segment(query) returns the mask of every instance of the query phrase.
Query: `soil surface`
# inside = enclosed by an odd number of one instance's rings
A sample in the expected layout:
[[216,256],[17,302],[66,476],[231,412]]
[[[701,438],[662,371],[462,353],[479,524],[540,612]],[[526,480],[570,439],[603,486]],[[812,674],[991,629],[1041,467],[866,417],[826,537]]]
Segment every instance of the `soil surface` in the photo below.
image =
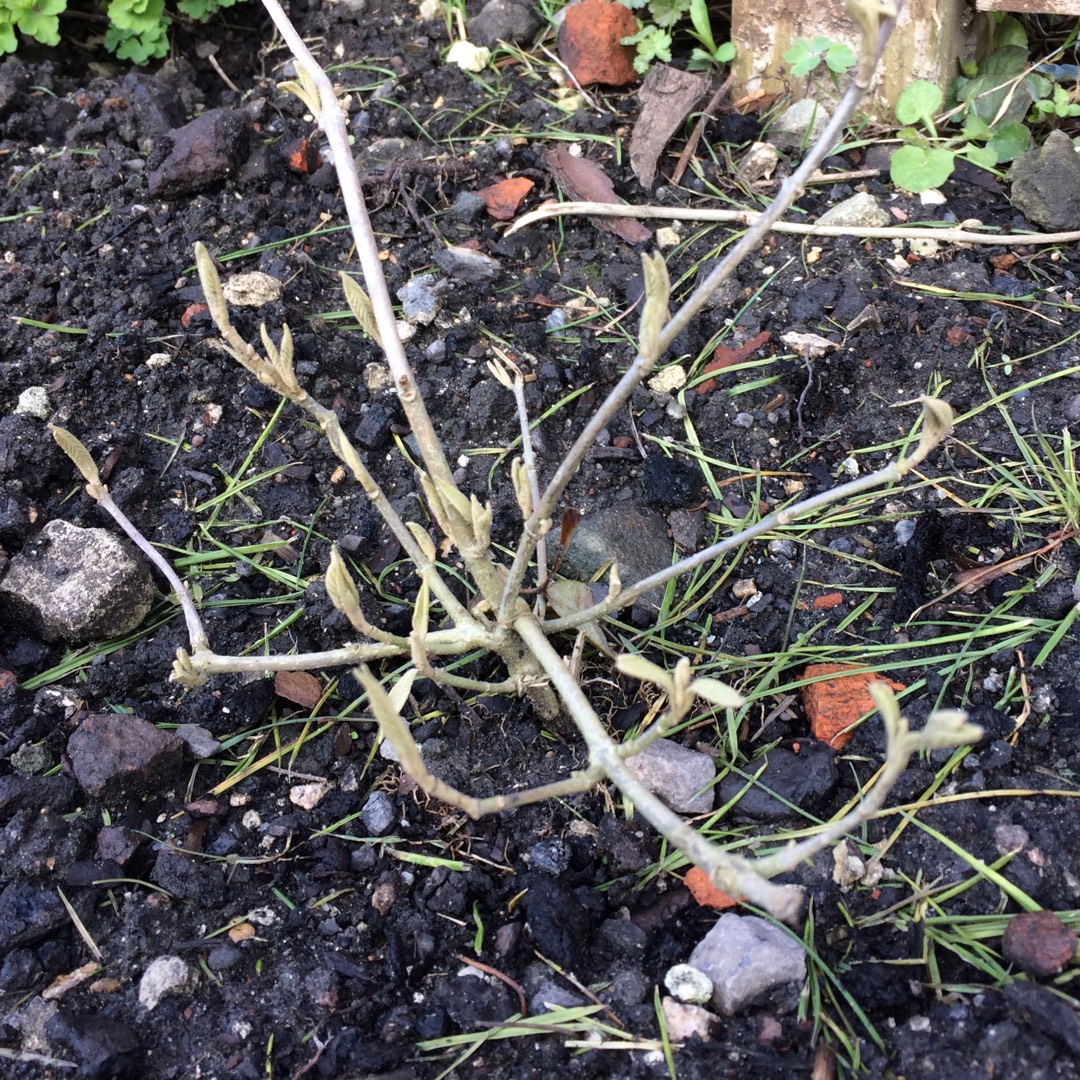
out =
[[[939,941],[949,918],[1014,914],[1022,908],[984,869],[991,865],[1043,909],[1080,908],[1080,820],[1071,793],[1080,767],[1079,647],[1071,631],[1033,668],[1052,630],[1074,605],[1080,553],[1071,539],[978,589],[937,602],[955,572],[1039,549],[1054,532],[1040,506],[984,496],[992,463],[1018,460],[1016,441],[1080,422],[1075,250],[1006,246],[916,254],[888,243],[773,237],[671,351],[696,379],[718,339],[760,361],[669,400],[642,387],[572,484],[565,502],[586,514],[622,503],[686,515],[685,527],[709,542],[757,504],[819,491],[883,464],[916,419],[911,399],[933,389],[963,416],[998,393],[1015,431],[994,406],[963,422],[920,479],[853,518],[789,533],[789,546],[758,544],[663,639],[714,667],[812,642],[850,661],[864,647],[880,672],[914,688],[903,704],[914,724],[936,706],[967,708],[987,737],[960,762],[945,754],[912,764],[892,803],[954,795],[903,828],[897,814],[871,824],[860,841],[890,840],[882,885],[840,888],[828,853],[795,875],[812,898],[813,999],[788,1013],[765,1004],[724,1020],[674,1054],[679,1077],[827,1077],[831,1042],[841,1073],[908,1078],[1080,1076],[1074,965],[1056,978],[1028,979],[1000,959],[1000,934],[985,941],[1009,976],[997,980]],[[167,681],[184,623],[163,584],[144,627],[124,645],[73,650],[0,620],[0,1072],[7,1077],[438,1077],[466,1047],[423,1051],[418,1043],[497,1025],[535,998],[606,1005],[596,1018],[646,1044],[659,1036],[654,993],[717,919],[695,903],[655,837],[605,790],[474,822],[424,797],[376,748],[376,731],[351,674],[321,672],[319,703],[302,707],[275,693],[273,680],[226,676],[188,693]],[[286,283],[280,299],[233,315],[243,334],[291,324],[302,382],[340,417],[396,506],[421,520],[406,428],[367,337],[344,325],[337,269],[354,265],[334,176],[299,140],[320,142],[300,103],[274,87],[287,58],[256,11],[236,10],[226,25],[178,31],[176,58],[149,72],[46,51],[0,64],[0,299],[0,561],[17,556],[52,518],[111,529],[38,418],[13,412],[25,389],[45,387],[48,422],[66,425],[90,447],[118,501],[147,537],[191,571],[217,652],[319,650],[349,640],[320,583],[334,541],[367,576],[363,603],[381,626],[408,633],[415,582],[384,528],[313,429],[217,350],[193,268],[192,244]],[[720,118],[685,185],[643,192],[619,153],[636,119],[635,94],[603,94],[573,116],[555,109],[543,58],[531,69],[509,54],[480,80],[440,63],[446,27],[384,2],[351,18],[345,5],[292,12],[325,61],[341,63],[357,147],[410,139],[363,164],[392,294],[419,273],[437,274],[440,311],[406,346],[463,487],[493,501],[496,540],[512,547],[520,519],[503,457],[518,432],[512,401],[484,365],[498,345],[536,376],[527,390],[545,476],[632,355],[642,249],[584,219],[542,224],[505,238],[502,223],[456,199],[512,175],[536,182],[523,210],[555,191],[544,152],[578,138],[627,200],[715,206],[717,192],[740,199],[727,154],[756,135]],[[418,680],[408,709],[432,770],[478,796],[561,777],[585,759],[576,739],[545,729],[526,704],[497,696],[459,697]],[[69,739],[87,716],[131,713],[166,731],[197,724],[222,744],[202,761],[186,746],[151,781],[94,788],[74,776]],[[668,1067],[649,1047],[584,1050],[544,1033],[482,1042],[456,1075],[661,1077]],[[950,219],[1029,229],[999,184],[960,175],[929,208],[873,178],[815,187],[798,204],[808,221],[862,185],[901,219]],[[683,731],[680,740],[741,768],[772,743],[797,750],[810,740],[795,668],[772,674],[777,690],[740,731],[739,756],[714,721]],[[803,810],[825,820],[853,799],[882,763],[881,727],[869,722],[838,755],[836,780]],[[641,692],[587,656],[588,693],[616,729],[644,715]],[[730,231],[685,222],[670,261],[679,294]],[[499,263],[494,282],[450,281],[433,263],[445,243],[472,245]],[[204,156],[172,171],[170,131],[215,108]],[[183,961],[174,991],[148,1008],[144,972],[165,956]],[[780,341],[790,330],[825,335],[837,346],[809,362]],[[41,996],[54,980],[93,962],[92,938],[103,967],[60,995]],[[732,582],[752,578],[762,602],[741,610]],[[300,746],[213,793],[213,788],[301,737]],[[713,466],[714,491],[691,452],[690,431]],[[308,810],[298,789],[325,780],[330,789]],[[209,39],[237,94],[197,48]],[[974,643],[968,652],[939,643],[945,627]],[[264,478],[217,503],[233,480]],[[615,629],[632,646],[650,626]],[[573,300],[564,327],[547,321]]]

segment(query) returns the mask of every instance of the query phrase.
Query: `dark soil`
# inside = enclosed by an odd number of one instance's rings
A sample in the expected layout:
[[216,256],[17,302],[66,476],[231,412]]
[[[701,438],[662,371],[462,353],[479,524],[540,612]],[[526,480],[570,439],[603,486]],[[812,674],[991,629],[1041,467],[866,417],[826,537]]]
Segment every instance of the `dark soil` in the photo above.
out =
[[[0,622],[0,1037],[3,1047],[75,1063],[85,1077],[437,1077],[454,1059],[420,1054],[417,1042],[502,1021],[520,1007],[506,983],[462,975],[483,921],[481,960],[533,993],[544,976],[581,999],[537,957],[560,964],[611,1007],[601,1018],[645,1038],[658,1035],[653,989],[714,923],[673,874],[644,874],[661,845],[601,792],[475,822],[425,799],[371,748],[376,734],[350,674],[326,673],[325,733],[216,797],[206,795],[276,719],[286,743],[311,714],[274,695],[272,682],[224,676],[191,693],[167,682],[184,623],[164,593],[137,641],[42,681],[67,653]],[[351,257],[342,206],[330,170],[293,171],[293,141],[315,134],[299,103],[274,89],[284,59],[256,12],[237,12],[232,24],[179,36],[177,58],[152,72],[89,65],[81,55],[44,53],[0,64],[1,250],[0,413],[0,561],[17,554],[52,517],[111,529],[38,419],[11,414],[26,387],[47,387],[52,415],[89,445],[119,501],[148,537],[171,552],[209,550],[206,503],[242,466],[278,404],[216,349],[192,269],[194,241],[288,282],[281,302],[235,313],[242,332],[292,325],[302,381],[341,417],[395,503],[416,516],[415,475],[392,449],[408,435],[392,395],[364,381],[375,347],[326,316],[344,308],[335,274]],[[544,83],[513,64],[487,76],[500,93],[439,62],[443,24],[415,22],[411,6],[382,3],[351,21],[342,6],[295,14],[306,37],[324,35],[324,57],[371,57],[372,70],[349,72],[358,148],[384,137],[434,140],[451,155],[440,165],[369,165],[369,191],[392,292],[431,265],[443,242],[474,243],[502,267],[494,286],[452,285],[440,316],[407,345],[452,461],[476,447],[508,446],[517,433],[511,398],[486,373],[492,342],[507,341],[529,371],[532,415],[591,385],[538,429],[546,474],[632,354],[603,314],[556,335],[544,328],[553,306],[590,291],[624,313],[641,295],[639,250],[582,219],[536,226],[507,239],[487,215],[456,220],[451,202],[510,173],[537,180],[533,198],[552,192],[543,137],[498,140],[497,132],[627,136],[636,115],[633,94],[603,96],[604,111],[555,112]],[[808,494],[834,485],[852,451],[891,443],[911,427],[915,409],[891,407],[936,386],[960,414],[1003,391],[1019,431],[1054,434],[1080,417],[1076,308],[937,297],[897,284],[891,244],[824,240],[816,262],[796,240],[774,237],[671,354],[695,356],[738,310],[729,347],[768,331],[767,355],[790,329],[827,334],[842,346],[812,365],[785,359],[763,371],[779,380],[733,398],[734,375],[686,399],[699,443],[716,459],[802,473]],[[847,1015],[871,1076],[1020,1078],[1080,1076],[1076,1011],[1032,982],[1004,989],[948,951],[927,968],[928,924],[911,918],[851,925],[920,889],[970,879],[973,869],[935,837],[909,823],[885,858],[909,883],[840,893],[827,855],[798,875],[813,899],[814,948],[879,1034],[878,1045],[830,983],[821,992],[830,1015]],[[958,509],[988,460],[1016,457],[1012,437],[994,409],[965,424],[926,474],[956,480],[944,498],[928,486],[903,494],[898,512],[919,522],[912,547],[897,547],[888,520],[875,535],[839,528],[813,533],[802,563],[751,549],[738,570],[771,598],[751,614],[716,624],[710,647],[734,657],[782,649],[805,633],[838,646],[914,640],[931,633],[903,621],[985,551],[1016,555],[1045,543],[1047,531]],[[311,586],[282,606],[282,587],[228,558],[201,579],[208,631],[219,653],[244,651],[295,608],[301,613],[268,647],[308,651],[349,639],[319,584],[334,540],[381,582],[365,594],[370,615],[407,632],[412,578],[354,484],[335,482],[333,455],[295,411],[286,408],[250,468],[280,472],[222,508],[215,536],[233,546],[258,543],[268,530],[290,541]],[[999,713],[987,677],[1031,665],[1046,636],[953,673],[934,663],[885,674],[922,687],[904,705],[916,724],[936,705],[968,708],[988,737],[946,780],[949,794],[1074,788],[1080,761],[1079,647],[1070,632],[1026,682],[1030,712],[1014,748],[1007,743],[1024,700]],[[575,740],[546,734],[526,705],[498,698],[462,701],[420,681],[413,692],[420,737],[435,771],[479,796],[559,777],[584,760]],[[948,802],[918,818],[988,865],[998,859],[1003,825],[1027,832],[1028,844],[1001,872],[1047,910],[1080,907],[1080,819],[1071,799],[1031,794]],[[157,725],[201,724],[227,747],[197,767],[190,755],[149,789],[91,798],[63,766],[68,738],[86,713],[131,712]],[[691,1043],[676,1055],[679,1077],[810,1077],[821,1036],[809,1021],[761,1010],[723,1021],[712,1043]],[[911,266],[907,280],[966,293],[1071,301],[1079,259],[1072,249],[948,248]],[[666,1076],[664,1062],[641,1051],[574,1051],[554,1036],[488,1042],[459,1071],[459,1076]],[[929,612],[989,613],[1014,589],[1013,619],[1061,620],[1073,604],[1080,552],[1067,542],[1037,564]],[[191,192],[147,190],[174,127],[211,108],[230,109],[230,175]],[[956,179],[944,208],[924,208],[871,179],[865,187],[914,220],[938,214],[1026,228],[1000,187]],[[642,460],[604,452],[583,467],[566,500],[585,513],[626,499],[646,504]],[[511,545],[519,519],[506,468],[478,454],[461,460],[462,485],[494,502],[496,538]],[[868,724],[839,760],[839,784],[812,812],[831,817],[881,764],[881,736]],[[168,954],[200,970],[199,985],[148,1010],[137,1002],[142,972]],[[56,896],[61,888],[101,951],[105,970],[50,1004],[41,991],[93,957]],[[896,588],[864,619],[838,630],[851,605],[812,611],[805,600],[828,589]],[[686,445],[686,429],[644,388],[633,397],[639,435]],[[942,905],[953,916],[1021,910],[987,879]],[[392,798],[395,844],[367,839],[358,812],[375,788]],[[637,696],[598,665],[589,692],[624,727]],[[702,507],[710,493],[680,476],[649,487],[656,509]],[[765,734],[787,746],[809,737],[798,699]],[[647,196],[605,146],[589,146],[627,200]],[[753,477],[704,507],[716,522],[758,496]],[[947,756],[912,765],[896,800],[923,794]],[[291,787],[325,776],[334,788],[310,813],[289,801]],[[19,777],[11,756],[40,744],[54,774]],[[675,278],[729,234],[715,228],[675,257]],[[0,1058],[6,1078],[67,1074],[58,1064]],[[843,183],[810,192],[799,205],[811,218],[852,190]],[[247,97],[231,92],[194,47],[205,36],[221,46],[216,59]],[[709,203],[698,181],[653,196],[672,205]],[[390,850],[463,861],[465,872],[402,861]],[[629,415],[610,428],[609,449],[635,445]],[[725,171],[703,157],[706,181],[734,192]],[[880,323],[842,330],[872,301]],[[726,586],[707,601],[716,614],[736,606]],[[11,315],[84,331],[76,335],[15,323]],[[894,834],[898,817],[866,829],[872,843]],[[724,734],[706,726],[691,737],[724,750]],[[777,276],[757,301],[741,308],[772,270]]]

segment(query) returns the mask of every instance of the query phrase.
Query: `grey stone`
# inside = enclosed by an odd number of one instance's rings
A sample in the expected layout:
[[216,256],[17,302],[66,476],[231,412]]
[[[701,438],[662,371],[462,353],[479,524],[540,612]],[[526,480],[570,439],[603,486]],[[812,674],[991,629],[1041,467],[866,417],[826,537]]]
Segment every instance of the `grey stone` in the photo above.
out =
[[626,763],[646,788],[655,794],[672,809],[682,813],[693,814],[707,813],[713,809],[714,793],[710,785],[715,777],[715,763],[709,756],[689,749],[667,739],[657,739],[648,745],[642,753],[626,759]]
[[361,812],[361,818],[368,833],[373,836],[383,836],[390,832],[396,821],[396,814],[392,800],[383,791],[373,791],[369,796]]
[[5,956],[13,949],[31,945],[56,932],[67,920],[67,914],[55,890],[48,887],[35,887],[24,883],[10,882],[0,892],[0,956]]
[[156,958],[147,968],[140,981],[138,996],[140,1005],[152,1011],[164,997],[188,992],[196,987],[198,980],[198,972],[177,956],[171,955]]
[[[587,582],[613,561],[617,562],[620,578],[624,588],[671,565],[672,547],[665,518],[659,514],[631,505],[621,504],[583,517],[568,545],[561,568],[563,575]],[[658,609],[663,597],[663,588],[650,590],[642,599],[643,606],[653,611]]]
[[793,559],[797,552],[796,546],[792,541],[784,539],[777,539],[769,542],[767,546],[768,553],[778,558],[789,559]]
[[62,520],[53,520],[12,559],[7,573],[0,585],[0,607],[5,606],[44,641],[64,640],[74,645],[119,636],[133,631],[149,613],[153,598],[152,580],[144,562],[130,547],[104,529],[83,529]]
[[397,294],[402,303],[403,314],[410,324],[429,325],[435,318],[441,307],[441,301],[434,274],[425,274],[416,276],[398,290]]
[[796,1007],[799,992],[806,977],[806,958],[802,946],[776,925],[758,917],[725,913],[692,952],[688,963],[710,977],[713,983],[713,1005],[725,1015],[731,1016],[754,1004],[765,1003],[786,1011]]
[[1011,199],[1014,205],[1031,221],[1051,231],[1070,231],[1080,228],[1080,159],[1069,136],[1061,130],[1052,131],[1042,146],[1024,154],[1015,162],[1006,176],[1011,183]]
[[493,48],[499,40],[515,44],[529,39],[539,30],[541,22],[529,3],[518,0],[488,0],[477,16],[468,21],[468,38],[474,45]]
[[571,851],[567,844],[561,839],[556,837],[538,841],[529,847],[530,862],[533,867],[557,878],[568,869],[571,859]]
[[434,260],[435,264],[454,280],[468,284],[479,284],[493,280],[498,272],[499,264],[491,257],[468,248],[455,246],[442,249],[435,253]]
[[201,759],[210,757],[216,753],[221,745],[209,730],[199,725],[191,724],[182,724],[176,730],[176,735],[184,742],[195,757]]
[[812,740],[802,740],[799,754],[777,746],[764,755],[764,764],[760,759],[751,762],[745,771],[754,776],[763,765],[763,770],[755,783],[739,796],[747,782],[742,775],[728,774],[719,784],[719,798],[722,805],[738,798],[733,812],[740,818],[757,822],[777,822],[797,815],[791,806],[802,807],[813,803],[833,789],[838,777],[833,751],[823,743]]
[[885,227],[891,224],[890,216],[878,203],[874,196],[866,192],[859,192],[831,207],[818,218],[817,224],[855,228],[866,227]]
[[563,985],[551,978],[544,978],[530,996],[529,1001],[529,1014],[534,1016],[560,1008],[575,1008],[587,1004],[586,999],[573,993]]
[[448,212],[449,217],[455,221],[464,224],[471,224],[484,210],[486,205],[484,199],[474,192],[463,190],[458,192]]
[[769,141],[778,148],[785,150],[811,146],[824,130],[830,118],[829,114],[821,104],[808,98],[795,103],[773,122],[768,131]]

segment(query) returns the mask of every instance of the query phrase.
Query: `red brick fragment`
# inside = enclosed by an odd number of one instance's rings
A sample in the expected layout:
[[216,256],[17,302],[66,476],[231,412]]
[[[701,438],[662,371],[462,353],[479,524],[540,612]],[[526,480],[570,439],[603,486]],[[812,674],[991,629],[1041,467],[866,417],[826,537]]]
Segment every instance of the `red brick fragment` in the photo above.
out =
[[488,214],[497,220],[508,220],[513,217],[518,207],[534,186],[534,182],[525,177],[515,177],[502,180],[476,192],[484,201]]
[[684,883],[701,907],[710,907],[722,910],[733,907],[739,902],[718,889],[711,881],[706,872],[697,866],[692,866],[685,876]]
[[833,676],[803,687],[804,703],[814,737],[838,750],[849,741],[853,733],[846,730],[862,716],[876,708],[867,688],[871,682],[883,682],[898,692],[905,689],[904,685],[885,678],[877,673],[857,666],[832,663],[810,664],[803,673],[803,679],[818,679],[824,676]]
[[566,9],[566,14],[558,35],[558,54],[581,86],[598,83],[613,86],[625,86],[639,78],[633,66],[635,49],[621,44],[621,39],[635,34],[638,28],[636,19],[627,6],[610,0],[582,0]]

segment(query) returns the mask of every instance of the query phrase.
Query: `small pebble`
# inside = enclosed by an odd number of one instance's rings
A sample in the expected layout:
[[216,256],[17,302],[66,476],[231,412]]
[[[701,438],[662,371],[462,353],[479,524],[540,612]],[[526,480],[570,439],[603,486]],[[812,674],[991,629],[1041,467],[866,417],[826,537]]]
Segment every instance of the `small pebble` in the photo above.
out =
[[374,836],[383,836],[390,832],[396,821],[396,815],[393,803],[389,796],[383,791],[373,791],[369,796],[361,812],[361,818],[369,835]]
[[331,784],[323,779],[312,782],[293,786],[289,792],[290,802],[304,810],[312,811],[331,789]]
[[711,1000],[713,989],[712,980],[703,972],[688,964],[677,964],[668,970],[664,977],[664,984],[674,998],[684,1003],[705,1004]]
[[1041,910],[1014,915],[1006,927],[1002,943],[1004,957],[1032,976],[1044,978],[1053,977],[1076,957],[1077,935],[1063,924],[1053,911]]
[[32,386],[22,391],[19,395],[18,401],[14,411],[16,415],[28,415],[44,421],[48,416],[51,408],[46,389],[42,386]]

